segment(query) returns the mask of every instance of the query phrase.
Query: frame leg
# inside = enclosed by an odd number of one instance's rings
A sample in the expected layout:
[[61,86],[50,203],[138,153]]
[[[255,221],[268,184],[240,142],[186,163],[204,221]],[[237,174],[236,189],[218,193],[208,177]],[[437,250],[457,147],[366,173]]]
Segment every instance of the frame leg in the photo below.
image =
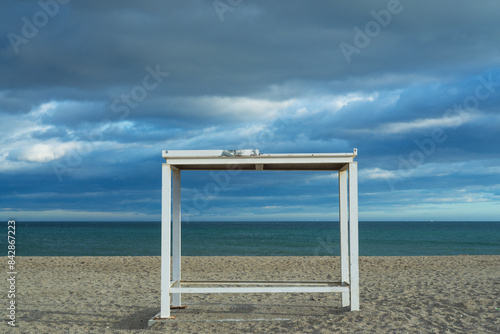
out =
[[[172,172],[172,240],[172,279],[177,282],[172,286],[176,287],[180,287],[181,273],[181,200],[181,175],[180,170],[174,169]],[[181,306],[181,293],[174,293],[172,296],[172,306]]]
[[[342,169],[339,173],[339,211],[340,233],[340,251],[341,273],[341,282],[350,282],[349,273],[349,252],[348,225],[348,204],[347,177],[347,171]],[[350,299],[349,292],[342,292],[342,306],[345,307],[350,305]]]
[[357,162],[351,162],[349,165],[349,223],[350,253],[350,279],[351,311],[359,311],[359,254],[358,229],[358,187],[357,166]]
[[161,303],[160,318],[170,318],[170,264],[171,260],[170,258],[171,240],[170,242],[171,234],[171,166],[167,164],[162,164],[162,202],[161,225]]

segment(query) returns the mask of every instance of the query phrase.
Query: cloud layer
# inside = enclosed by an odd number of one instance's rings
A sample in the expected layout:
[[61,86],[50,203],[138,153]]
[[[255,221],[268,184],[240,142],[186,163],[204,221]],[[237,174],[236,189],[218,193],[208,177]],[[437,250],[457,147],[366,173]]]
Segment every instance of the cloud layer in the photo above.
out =
[[[44,0],[37,2],[9,2],[0,6],[0,178],[3,216],[21,220],[66,219],[105,219],[158,220],[160,211],[160,179],[161,149],[219,149],[256,148],[265,153],[351,152],[355,146],[360,152],[360,219],[391,219],[498,220],[500,143],[500,30],[497,17],[500,4],[492,0],[479,4],[468,1],[366,1],[347,3],[324,1],[233,1],[215,9],[213,1],[85,1]],[[210,180],[209,173],[187,173],[182,182],[186,219],[336,219],[336,176],[329,173],[258,173],[233,176],[229,185],[200,208],[194,208],[194,197]]]

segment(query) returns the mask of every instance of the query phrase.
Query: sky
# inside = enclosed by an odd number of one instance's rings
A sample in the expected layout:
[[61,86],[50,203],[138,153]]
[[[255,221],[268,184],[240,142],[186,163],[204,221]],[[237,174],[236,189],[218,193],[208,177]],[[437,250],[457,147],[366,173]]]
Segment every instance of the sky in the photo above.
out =
[[[358,148],[360,220],[500,220],[500,2],[494,0],[476,1],[451,0],[435,1],[298,1],[208,0],[134,1],[129,0],[89,1],[43,0],[39,1],[4,1],[0,6],[0,208],[2,220],[160,220],[162,150],[259,149],[261,153],[349,153]],[[231,176],[226,185],[209,188],[221,174],[195,171],[182,173],[183,220],[338,220],[337,172],[243,172]]]

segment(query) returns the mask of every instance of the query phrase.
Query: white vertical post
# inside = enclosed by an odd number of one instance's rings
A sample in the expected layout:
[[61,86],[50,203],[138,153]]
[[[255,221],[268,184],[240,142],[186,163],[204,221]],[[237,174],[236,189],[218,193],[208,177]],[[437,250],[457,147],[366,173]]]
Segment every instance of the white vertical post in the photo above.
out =
[[170,318],[170,270],[171,228],[171,166],[167,164],[162,164],[162,199],[161,222],[161,303],[160,318]]
[[351,311],[359,311],[359,247],[358,236],[358,191],[357,162],[351,162],[349,165],[349,223],[350,255],[350,285],[351,307]]
[[[173,169],[172,172],[172,262],[172,279],[177,282],[172,286],[176,287],[180,287],[181,273],[181,172],[177,169]],[[172,295],[172,306],[181,306],[181,293],[176,293]]]
[[[349,251],[348,224],[348,199],[347,172],[345,169],[339,171],[339,212],[340,234],[340,252],[341,274],[341,282],[350,282],[349,275]],[[349,292],[342,292],[342,306],[345,307],[350,305],[349,296]]]

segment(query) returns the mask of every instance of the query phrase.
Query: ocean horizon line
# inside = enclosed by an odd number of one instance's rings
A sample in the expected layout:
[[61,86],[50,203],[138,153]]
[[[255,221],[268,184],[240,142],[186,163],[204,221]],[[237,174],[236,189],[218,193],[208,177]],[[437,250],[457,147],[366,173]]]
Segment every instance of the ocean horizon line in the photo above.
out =
[[[339,220],[182,220],[181,223],[236,223],[240,222],[245,223],[281,223],[285,222],[290,223],[331,223],[329,222],[339,223]],[[122,223],[126,222],[135,223],[161,223],[161,220],[18,220],[12,219],[17,222],[26,223],[45,223],[49,222],[58,223],[76,223],[80,222],[97,223]],[[426,223],[466,223],[483,222],[500,223],[500,220],[359,220],[360,223],[393,223],[400,222],[398,223],[410,222],[415,223],[419,222]]]

